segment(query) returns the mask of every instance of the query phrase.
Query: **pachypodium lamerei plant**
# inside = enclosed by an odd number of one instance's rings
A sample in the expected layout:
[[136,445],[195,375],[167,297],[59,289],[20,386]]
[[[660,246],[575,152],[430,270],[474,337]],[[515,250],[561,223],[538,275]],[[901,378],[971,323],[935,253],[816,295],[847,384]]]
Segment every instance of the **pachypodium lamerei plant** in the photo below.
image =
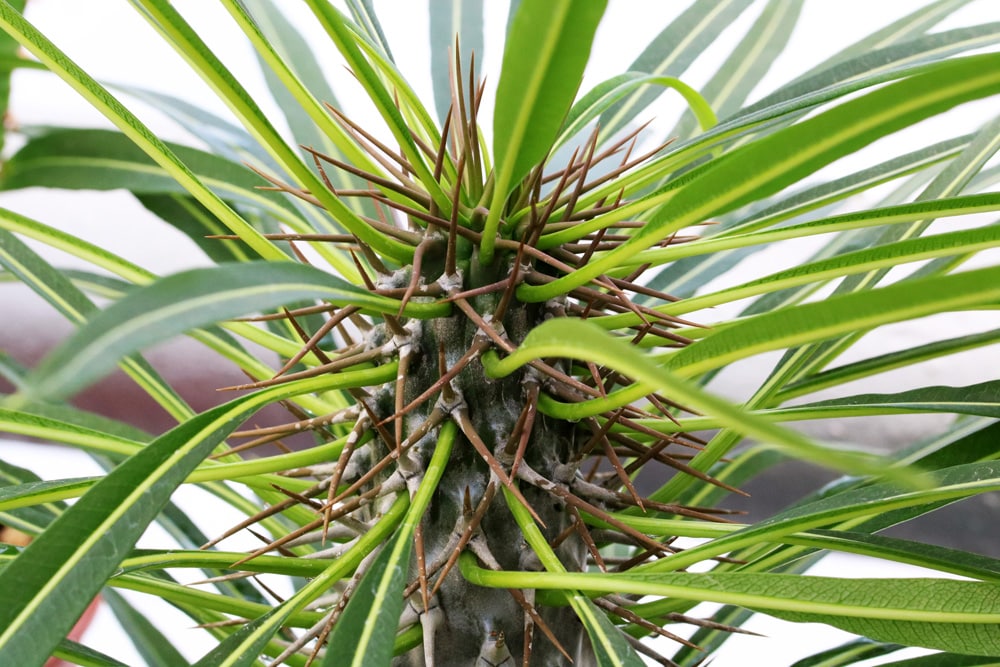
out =
[[[523,0],[511,7],[492,120],[480,113],[489,86],[480,76],[482,5],[468,0],[430,2],[438,119],[401,76],[370,1],[348,0],[346,13],[324,0],[305,1],[380,117],[377,126],[342,112],[317,60],[273,0],[218,0],[252,44],[292,134],[285,136],[168,0],[130,2],[230,108],[233,119],[218,117],[160,92],[99,84],[22,17],[15,1],[1,0],[9,67],[45,68],[68,82],[119,129],[38,129],[4,165],[3,188],[127,189],[155,214],[190,236],[217,265],[160,277],[95,245],[5,209],[0,211],[0,258],[7,278],[21,280],[81,327],[34,369],[2,368],[17,390],[0,405],[0,430],[79,446],[107,464],[106,477],[49,481],[2,464],[0,521],[34,537],[32,544],[0,554],[0,665],[40,665],[53,653],[93,666],[120,662],[64,638],[83,608],[102,590],[149,664],[189,664],[141,611],[113,592],[116,587],[146,592],[171,602],[219,641],[196,665],[587,665],[700,664],[757,610],[793,621],[824,622],[864,637],[824,654],[825,664],[844,665],[913,645],[956,655],[1000,656],[1000,563],[993,559],[878,535],[879,530],[1000,485],[997,382],[792,402],[878,373],[998,342],[1000,330],[968,334],[846,363],[837,361],[862,335],[892,323],[950,311],[996,308],[1000,296],[1000,267],[957,270],[965,260],[1000,243],[998,225],[948,228],[965,215],[1000,210],[999,169],[987,165],[1000,144],[1000,119],[961,136],[917,137],[910,153],[807,186],[804,179],[879,139],[1000,89],[1000,26],[989,24],[931,32],[965,1],[938,0],[887,26],[748,106],[746,101],[787,41],[803,3],[698,0],[662,30],[627,72],[580,93],[579,87],[606,3],[599,0]],[[249,375],[239,397],[197,415],[139,354],[141,349],[186,332]],[[781,422],[919,412],[961,414],[950,429],[887,458],[816,442]],[[765,522],[743,525],[725,506],[744,481],[787,457],[827,465],[851,475]],[[117,365],[176,419],[177,427],[156,437],[64,402]],[[829,550],[916,564],[969,579],[832,579],[802,573]],[[756,250],[816,235],[829,240],[808,261],[721,289],[698,289]],[[247,516],[223,535],[207,536],[170,499],[184,483],[198,484]],[[699,93],[676,77],[731,23],[746,11],[757,12],[746,35]],[[709,381],[733,363],[770,350],[785,353],[742,406],[719,397]],[[150,101],[203,143],[200,147],[166,144],[118,100]],[[655,138],[632,124],[666,90],[688,109],[669,136]],[[58,270],[24,243],[23,237],[67,251],[106,273]],[[165,525],[179,544],[137,551],[134,544],[153,521]],[[270,403],[287,408],[288,423],[263,428],[243,423]],[[312,446],[255,456],[256,447],[308,432]],[[265,538],[252,554],[224,550],[225,539],[246,530]],[[291,593],[274,603],[254,577],[288,576]],[[730,320],[704,324],[707,309],[748,299],[750,305]],[[202,586],[182,586],[169,573],[205,571]],[[689,613],[702,600],[725,604],[711,619]],[[875,203],[860,208],[851,197],[884,184]],[[276,365],[248,350],[248,342],[277,354]],[[638,489],[638,473],[662,484],[650,493]],[[890,267],[921,265],[887,284]],[[835,280],[832,296],[811,298]]]

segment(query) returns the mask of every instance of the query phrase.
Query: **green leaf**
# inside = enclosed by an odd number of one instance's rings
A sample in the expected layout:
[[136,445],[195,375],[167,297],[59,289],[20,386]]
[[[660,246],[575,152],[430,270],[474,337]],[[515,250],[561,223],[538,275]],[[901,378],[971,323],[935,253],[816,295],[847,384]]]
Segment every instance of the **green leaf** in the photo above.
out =
[[89,477],[87,478],[77,478],[28,482],[24,482],[14,485],[0,486],[0,512],[6,512],[23,507],[27,507],[80,496],[101,478]]
[[245,248],[239,241],[204,238],[210,235],[225,235],[229,232],[212,213],[192,197],[175,194],[147,194],[136,196],[140,203],[148,210],[186,235],[215,263],[252,261]]
[[400,616],[405,604],[403,592],[408,580],[408,566],[412,549],[412,538],[400,531],[382,550],[365,573],[333,629],[323,667],[349,664],[353,667],[368,665],[375,667],[387,667],[391,664],[393,655],[393,640],[396,634]]
[[[329,231],[343,228],[355,234],[374,249],[392,258],[401,259],[412,256],[412,248],[391,237],[378,232],[356,214],[327,188],[320,178],[303,162],[299,154],[289,146],[251,96],[172,5],[164,0],[130,0],[140,13],[191,66],[229,107],[251,135],[264,147],[281,168],[314,196],[331,215],[318,218]],[[226,1],[225,5],[258,51],[278,73],[319,125],[333,134],[342,132],[276,53],[247,14],[242,4]],[[363,152],[356,148],[351,157],[361,156],[364,164]],[[344,149],[350,142],[338,143]]]
[[675,77],[655,76],[629,72],[611,78],[599,84],[577,101],[569,111],[559,135],[555,140],[553,146],[560,147],[575,136],[609,106],[640,87],[655,86],[676,90],[684,99],[704,131],[716,124],[716,115],[712,108],[699,92]]
[[[748,0],[721,0],[709,3],[697,2],[693,3],[671,23],[659,33],[628,68],[629,71],[661,76],[679,77],[717,38],[719,34],[733,23],[752,3]],[[606,136],[611,136],[623,129],[639,113],[648,108],[657,95],[657,91],[640,89],[601,116],[600,123]]]
[[[606,614],[584,595],[570,586],[563,593],[586,630],[599,667],[641,667],[643,662],[632,647],[628,644],[622,631],[613,625]],[[526,540],[548,572],[558,574],[567,571],[524,506],[506,487],[501,487],[508,507]],[[459,564],[463,576],[472,583],[479,583],[476,579],[477,573],[482,571],[475,564],[475,558],[467,552],[460,557]]]
[[327,592],[332,585],[342,578],[349,577],[367,555],[387,539],[407,510],[409,501],[405,494],[401,494],[379,522],[369,531],[360,536],[356,544],[322,572],[277,607],[242,627],[218,645],[196,663],[195,667],[248,667],[253,664],[272,635],[277,632],[289,617],[318,596]]
[[808,71],[801,78],[828,68],[832,65],[873,51],[890,45],[904,42],[922,36],[946,18],[968,4],[972,0],[937,0],[924,6],[859,40]]
[[433,454],[401,527],[391,541],[386,544],[364,574],[334,628],[329,640],[323,667],[335,667],[346,664],[356,667],[387,667],[392,663],[394,641],[405,602],[403,593],[410,575],[410,562],[414,533],[424,514],[448,462],[457,431],[456,422],[448,421],[441,429]]
[[[66,507],[65,503],[57,501],[43,505],[18,509],[10,511],[0,511],[0,522],[33,536],[41,532],[64,511]],[[42,481],[36,474],[27,469],[12,465],[0,459],[0,493],[17,493],[16,489],[23,484],[36,484]]]
[[[78,129],[54,130],[32,139],[6,163],[0,186],[6,190],[35,187],[100,190],[126,189],[136,194],[186,194],[185,188],[166,170],[140,149],[123,133],[108,130]],[[267,182],[242,165],[203,151],[175,144],[165,144],[194,174],[220,198],[264,211],[291,225],[301,227],[296,209],[279,193],[258,189]]]
[[483,16],[484,8],[482,0],[431,0],[428,7],[429,23],[430,69],[433,85],[433,95],[439,121],[443,124],[451,104],[451,80],[448,74],[453,68],[455,41],[457,36],[461,47],[460,59],[463,76],[467,80],[469,75],[472,54],[478,59],[477,69],[482,70],[485,53]]
[[[450,213],[452,206],[449,198],[427,164],[425,155],[418,147],[414,139],[414,133],[405,120],[398,104],[397,92],[400,88],[409,89],[404,80],[400,79],[389,86],[377,69],[391,73],[394,69],[377,50],[366,50],[365,40],[360,39],[345,16],[326,0],[305,0],[318,21],[346,60],[354,75],[365,89],[368,99],[374,104],[391,132],[408,164],[408,168],[420,182],[425,190],[445,214]],[[419,99],[411,95],[406,95],[410,111],[426,118],[427,113]]]
[[301,393],[348,385],[354,379],[351,373],[283,385],[240,398],[210,410],[174,428],[118,466],[54,522],[49,530],[40,535],[0,573],[0,589],[5,590],[5,604],[0,609],[0,664],[23,665],[41,664],[113,573],[176,488],[201,461],[248,416],[265,404]]
[[105,589],[101,597],[114,613],[126,635],[147,664],[168,667],[187,667],[189,664],[168,639],[145,616],[114,590]]
[[528,587],[546,590],[580,590],[588,592],[652,595],[695,601],[710,601],[747,607],[785,620],[823,623],[877,640],[979,655],[1000,654],[1000,635],[994,630],[1000,621],[1000,584],[939,579],[859,579],[820,577],[791,574],[728,572],[647,574],[634,571],[610,574],[496,571],[485,570],[474,566],[468,559],[462,574],[478,585],[497,587]]
[[[944,218],[1000,210],[1000,193],[984,193],[977,195],[950,197],[888,206],[856,212],[848,213],[758,232],[730,234],[726,233],[670,248],[649,250],[641,253],[626,262],[625,266],[639,265],[648,262],[661,264],[692,256],[705,255],[714,258],[729,249],[739,249],[754,245],[760,246],[778,241],[808,237],[813,235],[865,229],[886,225],[895,225],[915,222],[928,218]],[[617,319],[604,321],[627,321],[615,315]]]
[[[156,279],[155,275],[89,242],[0,208],[0,228],[6,228],[49,245],[123,277],[127,280],[142,285],[150,284]],[[274,370],[249,354],[231,337],[220,331],[211,328],[190,333],[193,337],[234,362],[242,369],[257,379],[271,377]],[[229,322],[225,328],[286,357],[295,354],[300,348],[300,342],[283,338],[247,322]],[[171,405],[167,409],[180,420],[191,413],[189,409],[182,410],[162,400],[161,405]],[[33,253],[32,266],[46,264]],[[101,292],[103,296],[120,299],[122,293],[111,293]],[[155,384],[150,383],[143,388],[149,392]],[[52,275],[59,275],[57,271],[51,269]],[[63,290],[50,290],[62,294]],[[322,409],[315,405],[310,409]],[[43,293],[51,288],[40,289]],[[80,321],[74,317],[73,322]]]
[[38,31],[4,0],[0,7],[0,27],[35,55],[53,72],[62,78],[103,114],[165,170],[173,175],[182,186],[222,220],[233,233],[237,234],[263,258],[275,260],[284,259],[284,255],[272,244],[259,234],[199,180],[189,168],[133,114],[124,107],[120,102]]
[[969,134],[942,141],[896,157],[876,165],[818,185],[806,188],[792,194],[779,193],[779,200],[721,227],[716,234],[742,234],[757,230],[775,227],[779,224],[825,206],[841,202],[851,196],[868,190],[893,180],[898,179],[929,168],[954,157],[967,147],[974,135]]
[[774,105],[849,81],[896,72],[903,72],[914,65],[943,59],[955,54],[991,45],[1000,39],[1000,23],[990,23],[917,36],[902,43],[891,44],[875,50],[869,46],[857,50],[855,56],[792,82],[741,110],[738,116],[751,113]]
[[[76,288],[63,274],[52,267],[29,247],[5,229],[0,229],[0,263],[43,298],[72,323],[78,324],[95,311],[96,307],[91,300]],[[194,413],[184,401],[143,358],[137,357],[118,360],[127,374],[174,418],[180,420]],[[0,208],[0,226],[10,221],[29,224],[34,222]]]
[[845,643],[833,648],[820,652],[796,662],[790,667],[839,667],[853,664],[857,662],[887,655],[906,647],[898,644],[888,644],[874,641],[864,638],[860,638]]
[[[1000,607],[1000,585],[938,579],[848,579],[776,574],[738,573],[714,573],[704,575],[680,574],[663,579],[667,587],[660,590],[656,576],[624,574],[621,578],[649,586],[642,593],[681,596],[691,599],[722,601],[752,608],[782,619],[800,622],[820,622],[881,641],[967,653],[994,655],[1000,652],[1000,636],[994,630]],[[674,586],[689,590],[678,591]]]
[[860,453],[836,451],[820,447],[805,437],[744,410],[696,386],[661,366],[623,339],[614,338],[595,325],[585,320],[558,318],[549,320],[534,328],[516,350],[500,361],[492,350],[484,355],[483,364],[490,377],[506,376],[532,359],[551,357],[579,359],[610,367],[633,379],[633,385],[604,399],[594,399],[578,403],[563,404],[543,395],[539,400],[539,411],[563,419],[577,419],[602,413],[611,405],[625,404],[655,391],[667,391],[672,398],[700,413],[710,415],[728,428],[787,450],[798,457],[825,465],[872,473],[885,472],[885,466]]
[[[857,151],[879,138],[965,102],[1000,92],[1000,54],[986,54],[945,62],[922,74],[888,85],[740,148],[710,163],[680,186],[671,185],[597,218],[603,224],[626,219],[657,206],[657,211],[629,241],[593,260],[583,267],[544,285],[520,285],[516,294],[524,301],[542,301],[582,285],[617,266],[676,231],[775,193],[839,158]],[[899,105],[900,98],[908,101],[906,105]],[[668,200],[669,206],[659,206]]]
[[992,460],[955,466],[927,473],[930,486],[919,490],[909,489],[905,490],[894,484],[883,482],[846,490],[824,498],[797,506],[738,531],[659,560],[642,568],[650,570],[667,570],[685,567],[711,557],[763,541],[775,541],[790,533],[838,523],[852,518],[876,515],[893,509],[910,507],[944,501],[952,501],[1000,488],[1000,463]]
[[[315,53],[306,39],[272,0],[244,0],[245,5],[251,14],[257,27],[277,54],[294,72],[314,98],[335,107],[339,106],[337,98],[329,84]],[[343,159],[343,154],[331,139],[317,124],[258,52],[257,56],[270,91],[285,117],[297,144],[319,150],[327,154]],[[336,183],[352,183],[351,178],[339,169],[328,173]],[[302,155],[308,162],[312,160],[312,156],[303,150]]]
[[885,414],[919,412],[937,412],[974,415],[1000,419],[1000,381],[993,380],[966,386],[932,386],[891,394],[862,394],[820,401],[778,409],[770,412],[784,419],[814,418],[813,413],[822,412],[830,416],[845,417],[869,414]]
[[109,89],[116,90],[154,107],[194,137],[207,146],[211,153],[236,163],[248,163],[279,172],[280,167],[252,136],[243,128],[236,125],[224,118],[186,101],[165,93],[135,86],[119,84],[108,84]]
[[[719,116],[725,118],[737,111],[769,70],[775,59],[782,54],[799,18],[803,0],[770,0],[747,33],[702,89],[702,94]],[[689,110],[684,112],[677,125],[667,136],[684,138],[688,137],[694,128],[696,119],[694,114]]]
[[126,664],[82,644],[64,638],[53,652],[53,656],[60,659],[82,667],[129,667]]
[[[29,380],[29,394],[50,399],[67,396],[90,383],[112,368],[118,359],[137,350],[207,324],[305,299],[326,299],[339,305],[352,304],[382,312],[396,312],[399,301],[372,294],[311,266],[299,264],[254,262],[191,270],[170,276],[131,293],[94,317],[82,328],[50,354],[35,370]],[[408,314],[415,315],[447,312],[449,306],[411,303],[407,308]]]
[[[857,530],[835,530],[813,529],[808,531],[782,535],[777,541],[784,544],[858,554],[890,561],[908,564],[979,580],[1000,583],[1000,559],[983,556],[945,547],[861,532]],[[717,538],[733,534],[749,526],[738,524],[727,524],[677,519],[664,519],[618,512],[610,515],[620,522],[646,534],[702,538]],[[600,528],[613,529],[609,522],[588,514],[584,514],[586,523]],[[866,529],[878,530],[887,526],[865,525]],[[801,558],[802,550],[797,550],[796,556]]]
[[547,156],[578,90],[596,30],[606,7],[606,0],[525,0],[519,6],[505,47],[500,79],[497,86],[493,144],[495,171],[494,192],[489,214],[484,227],[481,249],[483,263],[492,262],[494,238],[500,225],[504,201],[524,176]]
[[[11,88],[11,75],[15,65],[21,60],[19,56],[19,44],[8,35],[0,35],[0,116],[6,117],[8,112],[8,105]],[[26,0],[12,0],[12,5],[18,12],[23,12]],[[0,150],[4,145],[5,141],[6,127],[0,125]]]
[[[278,629],[272,625],[278,618],[282,623],[289,613],[277,607],[259,617],[241,625],[237,630],[218,643],[211,650],[195,663],[191,667],[250,667],[258,663],[258,657],[267,644],[270,638]],[[264,628],[270,631],[265,633]]]
[[817,529],[807,532],[804,537],[789,538],[792,543],[815,546],[827,549],[870,556],[894,562],[904,563],[979,580],[1000,583],[1000,560],[960,550],[929,544],[854,531],[828,530]]
[[[317,166],[311,149],[377,174],[378,167],[331,116],[324,104],[338,107],[338,102],[309,43],[271,0],[252,0],[248,3],[223,0],[225,6],[251,42],[271,93],[283,113],[298,146],[300,155],[311,168],[306,168],[298,161],[291,161],[287,156],[285,172],[306,178],[314,195],[327,202],[331,201],[330,194],[324,190],[317,192],[316,175],[330,182],[333,188],[348,189],[357,188],[362,181],[340,169],[322,170]],[[364,206],[364,199],[348,198],[347,207],[356,214],[373,214],[372,208]],[[330,222],[321,216],[315,219],[316,228],[331,227]],[[269,140],[278,147],[278,138],[273,136]],[[186,40],[192,44],[193,35]]]
[[765,351],[783,349],[810,342],[874,328],[881,325],[947,311],[988,306],[1000,299],[1000,268],[988,268],[946,276],[937,276],[893,284],[879,289],[836,296],[820,302],[802,304],[755,316],[716,329],[713,333],[670,356],[668,366],[683,376],[690,377]]
[[371,42],[377,45],[380,55],[390,62],[394,61],[389,45],[375,11],[372,0],[347,0],[348,6],[355,21]]
[[967,655],[952,653],[938,653],[930,655],[887,663],[883,663],[883,667],[1000,667],[1000,658],[987,656]]
[[886,269],[912,262],[965,253],[974,253],[1000,246],[1000,224],[984,227],[915,238],[881,245],[853,252],[839,254],[831,258],[810,262],[726,289],[693,297],[662,308],[664,314],[679,315],[694,312],[753,296],[772,293],[778,290],[819,282],[832,281],[842,277],[879,269]]

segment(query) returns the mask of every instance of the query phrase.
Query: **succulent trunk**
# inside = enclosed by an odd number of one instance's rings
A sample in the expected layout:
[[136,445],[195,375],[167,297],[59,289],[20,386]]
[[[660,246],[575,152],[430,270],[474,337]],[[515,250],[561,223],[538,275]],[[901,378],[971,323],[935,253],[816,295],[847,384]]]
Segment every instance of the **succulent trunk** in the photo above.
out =
[[[463,422],[448,465],[421,526],[420,545],[428,574],[459,550],[472,551],[484,566],[512,570],[541,570],[541,566],[506,505],[501,482],[469,437],[469,428],[509,475],[523,427],[519,422],[538,379],[530,370],[499,379],[489,379],[478,357],[465,365],[439,393],[439,399],[425,401],[402,419],[402,443],[440,410],[448,411],[451,419]],[[566,657],[540,630],[534,623],[509,590],[478,587],[464,580],[456,564],[443,578],[425,613],[421,589],[413,590],[408,600],[410,610],[419,613],[424,630],[424,644],[395,659],[397,665],[422,665],[431,660],[434,667],[521,664],[524,650],[531,656],[530,665],[566,665]],[[402,404],[408,404],[438,382],[444,370],[453,368],[483,335],[475,322],[457,308],[451,317],[422,321],[410,337]],[[535,414],[522,464],[549,480],[563,479],[577,468],[586,440],[572,423]],[[587,548],[574,530],[565,535],[573,519],[561,501],[544,491],[523,483],[518,486],[552,544],[562,536],[555,551],[570,571],[586,570]],[[538,606],[538,613],[576,665],[586,665],[589,651],[583,627],[569,606]],[[546,316],[547,304],[524,304],[514,301],[506,310],[502,328],[515,345]],[[436,428],[415,443],[409,460],[416,463],[418,477],[429,459],[436,440]],[[388,386],[370,401],[374,414],[384,419],[394,414],[395,386]],[[470,305],[485,318],[497,311],[499,293],[469,298]],[[497,272],[471,269],[460,289],[467,290],[498,280]],[[417,581],[421,574],[415,562],[409,580]],[[428,576],[430,589],[435,587],[435,576]],[[459,543],[464,533],[469,543]]]

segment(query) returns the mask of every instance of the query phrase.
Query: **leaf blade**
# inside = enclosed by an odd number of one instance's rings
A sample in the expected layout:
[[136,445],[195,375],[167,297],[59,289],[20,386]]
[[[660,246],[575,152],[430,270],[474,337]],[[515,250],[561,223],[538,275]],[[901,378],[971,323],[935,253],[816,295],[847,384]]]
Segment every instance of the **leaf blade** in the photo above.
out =
[[[384,312],[395,312],[399,306],[398,301],[373,294],[308,265],[285,263],[254,262],[191,270],[170,276],[141,289],[134,291],[93,318],[40,364],[29,379],[28,393],[51,398],[67,396],[110,369],[120,357],[145,346],[213,322],[304,299],[326,298],[342,304],[351,303]],[[409,304],[408,309],[413,315],[426,309],[427,304]],[[439,312],[441,307],[431,306],[430,312]]]
[[606,0],[577,0],[535,1],[525,0],[518,8],[504,52],[503,63],[497,89],[493,144],[495,175],[492,203],[484,227],[481,250],[485,264],[492,260],[495,235],[500,226],[503,204],[517,183],[547,154],[579,87],[595,33],[606,7]]

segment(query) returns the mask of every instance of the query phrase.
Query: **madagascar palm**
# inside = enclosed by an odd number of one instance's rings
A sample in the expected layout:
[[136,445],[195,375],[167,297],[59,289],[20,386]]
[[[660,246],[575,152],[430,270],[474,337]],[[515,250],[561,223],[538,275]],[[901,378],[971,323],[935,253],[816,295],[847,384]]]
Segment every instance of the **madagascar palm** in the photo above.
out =
[[[984,167],[999,145],[997,120],[970,134],[932,137],[903,155],[819,185],[804,184],[816,172],[874,141],[967,102],[1000,93],[1000,54],[963,54],[997,42],[997,24],[927,32],[964,2],[938,1],[849,47],[751,105],[745,104],[795,24],[801,2],[765,2],[746,37],[700,93],[676,77],[751,2],[696,2],[652,41],[630,71],[584,92],[578,90],[606,4],[597,0],[521,1],[512,9],[492,119],[481,106],[490,84],[480,78],[475,20],[432,2],[432,30],[459,37],[436,90],[437,119],[397,69],[370,2],[348,1],[348,14],[322,0],[305,1],[378,113],[380,122],[351,118],[340,109],[316,59],[271,0],[218,0],[252,44],[292,133],[286,137],[167,0],[131,0],[228,107],[239,126],[160,93],[102,85],[63,56],[9,1],[0,2],[0,26],[117,125],[118,131],[58,128],[36,132],[5,164],[3,187],[126,188],[147,208],[192,237],[218,265],[159,278],[128,260],[8,210],[0,212],[0,253],[8,277],[20,279],[81,327],[30,372],[7,371],[18,388],[0,410],[2,428],[79,446],[108,463],[102,479],[42,481],[9,465],[0,489],[0,519],[36,537],[23,552],[10,551],[0,574],[0,664],[39,665],[53,652],[93,664],[115,663],[63,638],[80,611],[104,586],[150,592],[174,604],[219,639],[198,664],[642,665],[641,653],[660,664],[694,665],[739,629],[753,609],[795,621],[821,621],[870,638],[841,648],[836,665],[914,644],[954,654],[1000,655],[997,561],[875,534],[888,526],[1000,485],[993,421],[997,385],[909,388],[890,394],[789,403],[813,393],[916,362],[994,343],[997,330],[841,364],[838,360],[864,334],[881,326],[937,313],[994,307],[1000,297],[1000,267],[955,270],[981,250],[998,246],[996,225],[921,234],[935,220],[1000,209],[996,171]],[[781,423],[809,419],[939,410],[964,415],[948,432],[886,459],[814,441]],[[197,415],[138,354],[145,347],[185,332],[240,367],[250,378],[231,401]],[[852,474],[786,512],[752,525],[734,524],[724,502],[747,479],[784,457],[814,462]],[[70,407],[65,401],[118,364],[177,420],[177,427],[157,437]],[[808,578],[801,574],[825,549],[864,553],[972,578],[967,581]],[[775,243],[826,234],[830,240],[804,263],[720,290],[697,289],[740,258]],[[225,533],[209,539],[170,501],[183,482],[199,484],[247,516]],[[768,351],[783,351],[780,361],[739,407],[706,386],[734,362]],[[151,101],[205,144],[200,148],[163,143],[117,97]],[[666,138],[633,126],[651,100],[667,88],[689,110]],[[184,660],[138,611],[108,594],[124,621],[143,628],[137,644],[152,665]],[[115,277],[55,269],[19,236],[67,250]],[[250,578],[254,572],[293,576],[294,594],[272,605]],[[133,547],[149,523],[162,522],[183,548],[141,552]],[[232,553],[217,545],[244,529],[266,537],[254,553]],[[263,405],[282,404],[288,423],[266,428],[243,425]],[[211,579],[211,591],[179,585],[165,568],[203,569]],[[312,446],[254,457],[252,449],[308,432]],[[875,205],[832,209],[884,182],[897,188]],[[753,299],[740,315],[707,327],[707,308]],[[687,612],[704,599],[728,604],[710,620]],[[925,261],[925,265],[889,285],[883,280],[890,267]],[[252,342],[280,357],[275,367],[246,348]],[[656,633],[677,642],[654,650],[640,640]],[[641,493],[634,478],[667,480],[650,493]],[[672,626],[695,625],[694,643],[679,639]],[[823,285],[838,281],[831,297],[811,299]],[[452,3],[475,18],[476,2]],[[708,538],[680,549],[676,537]]]

